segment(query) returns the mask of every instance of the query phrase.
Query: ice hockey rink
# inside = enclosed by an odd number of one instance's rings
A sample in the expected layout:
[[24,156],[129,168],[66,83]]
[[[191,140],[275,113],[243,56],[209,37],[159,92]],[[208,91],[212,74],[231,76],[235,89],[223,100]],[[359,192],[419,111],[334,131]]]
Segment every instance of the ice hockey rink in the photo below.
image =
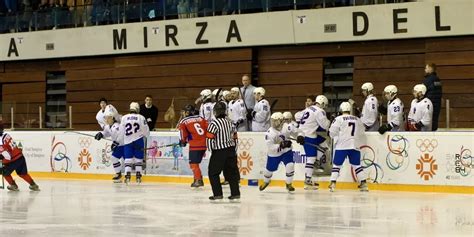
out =
[[[0,236],[431,236],[474,236],[474,195],[459,194],[371,191],[365,194],[355,190],[341,190],[331,193],[325,188],[319,191],[306,191],[300,188],[293,194],[288,194],[283,187],[270,187],[262,193],[255,187],[243,186],[241,202],[232,202],[228,200],[212,203],[208,199],[211,193],[209,185],[201,190],[191,190],[186,184],[168,184],[156,183],[136,185],[113,184],[107,181],[80,181],[39,179],[41,192],[30,192],[26,184],[19,182],[20,192],[0,191],[1,208],[0,213]],[[228,195],[227,187],[223,190]]]

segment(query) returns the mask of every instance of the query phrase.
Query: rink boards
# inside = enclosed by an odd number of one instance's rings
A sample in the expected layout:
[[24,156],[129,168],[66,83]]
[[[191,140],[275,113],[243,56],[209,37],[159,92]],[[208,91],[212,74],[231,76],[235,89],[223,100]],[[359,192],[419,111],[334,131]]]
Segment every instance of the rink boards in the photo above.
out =
[[[471,152],[474,147],[474,132],[426,132],[412,133],[404,132],[381,135],[377,133],[367,133],[366,140],[361,147],[362,165],[366,171],[373,189],[417,191],[432,191],[474,193],[474,157]],[[70,132],[40,132],[10,131],[18,146],[22,148],[28,163],[29,170],[38,176],[47,177],[74,178],[109,178],[113,171],[110,148],[111,142],[106,140],[97,141],[92,137]],[[192,173],[188,166],[188,147],[170,146],[170,147],[147,149],[146,181],[187,182],[192,179]],[[237,152],[241,177],[251,182],[262,178],[262,174],[266,163],[266,147],[263,133],[240,133]],[[149,147],[157,147],[178,142],[178,132],[152,132],[147,142]],[[295,181],[302,181],[304,177],[304,165],[306,158],[302,146],[294,143]],[[350,183],[355,181],[355,176],[350,166],[346,160],[338,182]],[[273,176],[274,183],[286,179],[284,168],[281,164],[279,169]],[[203,174],[207,174],[208,159],[210,155],[208,151],[202,164]],[[320,181],[328,181],[328,177],[321,177]],[[83,132],[93,135],[97,132]]]

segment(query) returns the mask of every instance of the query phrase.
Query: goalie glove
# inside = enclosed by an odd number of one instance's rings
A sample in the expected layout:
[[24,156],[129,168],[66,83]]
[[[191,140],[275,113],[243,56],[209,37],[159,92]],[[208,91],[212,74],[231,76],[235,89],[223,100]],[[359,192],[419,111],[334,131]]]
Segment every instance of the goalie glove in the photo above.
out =
[[292,143],[292,142],[288,140],[284,140],[280,142],[280,149],[289,148],[291,147]]
[[98,140],[100,140],[104,137],[102,133],[100,132],[99,132],[95,135],[95,139]]
[[391,130],[392,128],[393,127],[389,124],[383,124],[378,130],[378,132],[382,135],[386,132]]
[[305,144],[304,137],[302,136],[298,136],[296,140],[298,144],[303,145]]

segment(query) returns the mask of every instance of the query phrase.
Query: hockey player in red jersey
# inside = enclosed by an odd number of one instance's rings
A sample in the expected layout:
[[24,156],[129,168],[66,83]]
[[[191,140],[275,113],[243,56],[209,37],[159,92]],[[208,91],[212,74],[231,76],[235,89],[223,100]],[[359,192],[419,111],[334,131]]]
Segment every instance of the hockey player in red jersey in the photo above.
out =
[[191,185],[192,188],[196,188],[204,186],[200,167],[199,166],[205,154],[206,148],[206,143],[205,132],[207,129],[208,124],[206,120],[202,117],[197,114],[194,106],[190,105],[186,105],[183,109],[182,113],[183,119],[179,122],[180,140],[180,146],[184,148],[188,142],[189,144],[189,161],[190,167],[193,172],[194,176],[194,181]]
[[17,175],[26,181],[29,185],[30,190],[35,191],[40,191],[39,186],[36,184],[28,173],[25,157],[24,157],[21,149],[17,147],[16,143],[13,140],[10,135],[4,132],[3,124],[0,120],[0,134],[1,138],[0,145],[0,159],[3,165],[3,175],[5,179],[9,185],[6,189],[13,191],[19,191],[18,186],[11,175],[15,171]]

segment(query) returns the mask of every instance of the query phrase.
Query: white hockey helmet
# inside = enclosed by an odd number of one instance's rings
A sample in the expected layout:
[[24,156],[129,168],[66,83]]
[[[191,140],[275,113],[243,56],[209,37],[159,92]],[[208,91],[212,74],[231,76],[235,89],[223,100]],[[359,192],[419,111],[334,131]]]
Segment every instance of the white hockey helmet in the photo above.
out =
[[203,101],[204,100],[211,98],[212,94],[211,90],[209,89],[205,89],[201,91],[200,95]]
[[139,113],[140,111],[140,105],[136,102],[131,102],[130,107],[130,111],[133,112]]
[[425,85],[423,84],[418,84],[416,85],[415,85],[413,89],[413,93],[415,94],[422,93],[420,94],[424,96],[426,93],[427,89]]
[[361,90],[371,92],[369,91],[373,91],[374,87],[372,83],[368,82],[364,83],[361,87]]
[[230,93],[230,91],[226,90],[225,89],[222,93],[223,98],[226,98]]
[[340,112],[348,112],[350,113],[352,109],[352,107],[350,103],[348,102],[343,102],[341,103],[339,108]]
[[258,87],[254,89],[253,93],[256,94],[260,94],[261,96],[265,96],[265,89],[262,87]]
[[319,104],[321,109],[322,107],[323,109],[327,107],[329,103],[327,97],[323,95],[318,95],[315,100],[315,102]]
[[233,87],[233,89],[232,87],[230,91],[233,92],[239,93],[240,89],[237,87]]
[[291,112],[287,111],[283,113],[283,120],[288,121],[292,121],[293,116]]
[[107,109],[104,114],[104,117],[115,117],[116,113],[115,115],[115,112],[109,109]]
[[219,91],[219,89],[215,89],[212,91],[212,95],[215,96],[216,96],[218,91]]
[[283,114],[280,112],[276,112],[271,115],[271,126],[277,130],[281,130],[283,123]]
[[384,95],[386,99],[391,100],[397,95],[398,91],[397,87],[394,85],[389,85],[384,88]]

